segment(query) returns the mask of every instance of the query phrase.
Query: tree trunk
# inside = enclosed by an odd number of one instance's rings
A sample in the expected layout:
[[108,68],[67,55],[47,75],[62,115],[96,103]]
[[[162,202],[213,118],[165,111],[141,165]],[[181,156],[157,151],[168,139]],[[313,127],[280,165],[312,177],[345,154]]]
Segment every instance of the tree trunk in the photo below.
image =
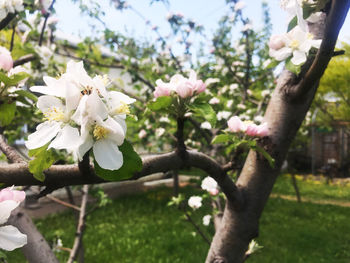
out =
[[285,70],[278,79],[276,87],[266,111],[264,119],[269,125],[269,136],[260,140],[259,144],[275,159],[275,168],[270,167],[266,159],[262,156],[251,150],[240,175],[237,181],[237,185],[243,196],[244,204],[240,211],[227,201],[221,225],[215,234],[206,261],[208,263],[240,263],[245,261],[245,253],[251,240],[258,236],[259,220],[287,153],[288,149],[308,111],[317,89],[319,80],[327,66],[333,54],[334,47],[341,27],[345,19],[350,4],[350,0],[333,0],[330,6],[325,27],[324,19],[310,29],[317,39],[325,37],[315,59],[309,59],[303,67],[299,78]]
[[12,214],[8,222],[13,225],[17,227],[21,232],[27,235],[27,245],[23,246],[21,249],[27,260],[31,263],[59,263],[53,252],[48,244],[42,235],[35,226],[32,221],[31,218],[22,211],[20,209],[16,209]]

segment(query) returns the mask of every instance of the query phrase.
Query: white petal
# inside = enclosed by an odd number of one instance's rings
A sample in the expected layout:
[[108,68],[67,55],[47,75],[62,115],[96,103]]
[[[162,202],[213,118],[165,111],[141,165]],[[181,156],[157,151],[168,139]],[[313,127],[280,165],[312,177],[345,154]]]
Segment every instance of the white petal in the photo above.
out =
[[114,101],[119,104],[120,102],[121,101],[127,104],[130,104],[135,102],[136,100],[120,92],[114,91],[112,91],[108,94],[110,94],[110,99],[111,97],[112,101]]
[[87,111],[87,107],[88,95],[84,95],[80,100],[79,104],[75,112],[71,117],[71,119],[77,123],[77,124],[82,125],[83,121],[83,119],[87,117],[88,115]]
[[306,56],[305,52],[300,51],[296,50],[293,53],[293,58],[292,56],[291,62],[295,65],[299,65],[305,62],[306,60]]
[[107,117],[109,118],[107,120],[103,122],[103,126],[110,130],[111,131],[109,135],[108,133],[108,139],[109,139],[120,145],[124,142],[125,135],[125,131],[121,125],[111,117]]
[[95,76],[92,80],[94,83],[94,87],[98,90],[101,95],[101,96],[106,98],[108,96],[107,93],[104,82],[102,77],[98,75],[99,76]]
[[79,132],[77,128],[74,128],[69,125],[67,125],[61,130],[60,130],[56,137],[51,143],[48,147],[49,148],[62,149],[67,149],[68,151],[77,147],[79,143],[80,139]]
[[270,49],[269,54],[272,57],[279,61],[285,60],[287,58],[292,54],[292,50],[291,49],[287,47],[280,48],[282,49],[276,50]]
[[96,162],[104,169],[112,170],[116,170],[120,168],[123,164],[123,156],[115,142],[112,141],[107,139],[104,139],[96,141],[93,147],[93,151],[95,158]]
[[78,158],[80,162],[83,158],[83,157],[88,150],[90,150],[93,145],[93,140],[92,136],[88,134],[86,137],[81,138],[79,145],[74,154],[78,157]]
[[38,98],[37,106],[42,112],[46,112],[49,108],[54,107],[56,107],[64,111],[64,107],[65,108],[61,100],[56,97],[49,95],[43,95]]
[[40,93],[44,94],[49,95],[60,97],[64,97],[65,95],[65,89],[61,84],[61,80],[58,80],[54,78],[46,76],[44,76],[43,79],[47,86],[34,86],[30,88],[31,91]]
[[89,96],[87,103],[87,105],[88,111],[90,116],[96,115],[103,119],[103,120],[107,118],[108,116],[108,112],[106,107],[102,100],[99,96],[97,91],[96,90],[92,90],[94,91]]
[[52,122],[47,121],[37,126],[37,131],[28,136],[28,140],[24,143],[28,149],[35,149],[45,145],[55,137],[61,128],[60,127],[61,124],[58,122]]
[[14,210],[19,204],[20,203],[13,200],[7,200],[0,202],[0,225],[6,223],[13,209]]
[[82,95],[80,91],[76,86],[71,83],[67,81],[64,81],[65,89],[66,107],[68,112],[69,112],[76,109],[78,107],[80,99],[81,99]]
[[26,235],[21,233],[17,228],[9,225],[10,226],[6,226],[0,227],[0,248],[6,250],[11,251],[15,249],[23,246],[27,244],[27,237]]
[[127,128],[126,121],[125,123],[125,118],[124,118],[119,115],[120,116],[114,116],[113,119],[117,122],[118,122],[119,125],[123,128],[124,134],[126,134]]

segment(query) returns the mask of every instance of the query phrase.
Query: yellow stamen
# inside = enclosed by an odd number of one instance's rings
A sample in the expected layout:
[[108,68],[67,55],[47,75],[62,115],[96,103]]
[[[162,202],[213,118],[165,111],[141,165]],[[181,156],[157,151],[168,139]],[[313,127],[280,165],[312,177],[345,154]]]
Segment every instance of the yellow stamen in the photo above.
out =
[[118,106],[114,111],[115,114],[130,114],[130,110],[128,105],[126,103],[122,102],[121,101],[121,105]]
[[294,39],[294,41],[293,39],[289,45],[292,49],[297,49],[298,48],[300,44],[298,40]]
[[110,132],[107,128],[97,125],[96,125],[93,131],[93,135],[96,140],[100,140],[101,139],[106,138],[106,137],[109,133]]
[[64,112],[60,109],[53,106],[54,107],[49,108],[44,114],[45,118],[46,119],[50,121],[63,121],[65,118]]
[[313,34],[309,33],[307,33],[307,39],[312,40],[314,38]]

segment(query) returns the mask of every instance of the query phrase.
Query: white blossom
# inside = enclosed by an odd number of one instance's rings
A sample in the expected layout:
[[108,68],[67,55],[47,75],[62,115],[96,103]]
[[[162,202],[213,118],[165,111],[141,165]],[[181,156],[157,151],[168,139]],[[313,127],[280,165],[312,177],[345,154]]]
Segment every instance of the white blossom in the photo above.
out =
[[208,214],[209,215],[205,215],[202,219],[203,225],[207,226],[211,223],[210,222],[212,216]]
[[231,115],[233,113],[229,111],[221,111],[217,113],[217,118],[219,121],[223,119],[227,120]]
[[201,207],[202,205],[202,197],[198,196],[191,196],[188,201],[188,205],[193,209],[195,210]]
[[218,98],[214,97],[209,100],[209,104],[215,105],[213,104],[219,104],[220,102],[220,100]]
[[201,123],[200,127],[203,129],[210,129],[208,130],[212,129],[212,126],[211,125],[208,121],[204,121],[206,122]]
[[204,178],[201,184],[201,188],[204,190],[208,191],[211,195],[217,195],[219,193],[218,186],[217,182],[211,177],[210,178],[209,176]]

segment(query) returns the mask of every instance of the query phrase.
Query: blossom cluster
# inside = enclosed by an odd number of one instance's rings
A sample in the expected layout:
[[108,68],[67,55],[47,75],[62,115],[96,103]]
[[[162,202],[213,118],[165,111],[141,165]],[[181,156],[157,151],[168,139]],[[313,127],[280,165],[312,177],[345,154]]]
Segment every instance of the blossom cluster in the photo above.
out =
[[9,13],[13,13],[22,11],[24,10],[23,1],[24,0],[0,0],[0,21],[4,19]]
[[[0,191],[0,225],[5,224],[10,216],[11,212],[25,199],[25,191],[20,191],[14,190],[11,188],[6,188]],[[17,248],[24,246],[27,242],[27,236],[19,231],[16,227],[10,225],[0,226],[0,248],[6,250],[11,251]]]
[[46,94],[38,98],[37,107],[41,110],[44,115],[44,122],[38,125],[35,132],[29,136],[25,144],[28,149],[35,149],[48,144],[48,148],[60,149],[64,149],[73,154],[74,158],[81,161],[86,153],[92,148],[95,160],[102,168],[110,170],[118,170],[123,164],[123,156],[118,147],[123,144],[127,130],[125,119],[130,112],[128,105],[136,101],[123,93],[105,88],[109,83],[108,78],[97,75],[93,79],[88,75],[83,66],[83,62],[68,61],[66,71],[58,79],[47,76],[43,78],[46,86],[34,86],[30,88],[31,91]]
[[189,76],[189,78],[185,78],[183,75],[177,74],[172,77],[171,78],[169,83],[166,83],[159,79],[156,82],[156,87],[154,93],[155,98],[163,96],[169,96],[173,93],[177,94],[182,98],[187,98],[200,93],[206,89],[206,85],[202,80],[198,80],[195,72],[191,69]]
[[263,137],[268,135],[268,127],[267,123],[263,123],[259,125],[257,125],[254,123],[250,121],[243,121],[237,116],[232,116],[228,121],[228,126],[230,131],[235,133],[242,132],[249,136],[252,136]]
[[271,36],[269,43],[269,55],[278,61],[282,61],[287,59],[291,57],[291,62],[295,65],[299,66],[305,63],[307,56],[309,52],[312,47],[319,48],[321,43],[321,39],[314,39],[314,37],[308,30],[307,22],[313,23],[317,21],[319,16],[323,13],[319,12],[310,15],[306,20],[303,17],[303,5],[308,4],[307,1],[297,0],[283,0],[282,3],[282,9],[288,12],[291,18],[297,17],[297,25],[290,31],[284,34]]

